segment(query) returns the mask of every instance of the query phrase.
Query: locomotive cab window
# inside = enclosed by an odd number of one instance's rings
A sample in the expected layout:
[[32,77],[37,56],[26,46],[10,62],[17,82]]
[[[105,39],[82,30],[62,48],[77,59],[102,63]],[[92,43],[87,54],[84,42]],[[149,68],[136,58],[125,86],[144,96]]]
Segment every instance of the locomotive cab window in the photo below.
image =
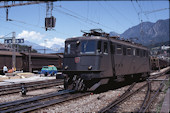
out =
[[147,51],[143,50],[143,57],[146,57],[146,52]]
[[148,51],[146,51],[146,57],[150,56],[149,55]]
[[73,43],[67,43],[66,46],[65,50],[65,54],[75,54],[76,50],[76,44],[72,42]]
[[148,53],[145,49],[143,52],[143,56],[146,57],[148,57]]
[[127,49],[127,55],[132,55],[132,50],[129,46]]
[[104,54],[108,54],[108,46],[107,42],[104,42]]
[[117,45],[117,54],[122,54],[122,49],[121,45]]
[[101,49],[101,41],[98,41],[97,46],[97,53],[100,54],[101,54],[102,50]]
[[140,50],[138,49],[136,49],[136,56],[139,56]]
[[123,47],[123,55],[126,55],[126,47]]
[[143,52],[144,51],[140,50],[140,57],[143,57]]
[[81,43],[81,54],[95,54],[96,46],[96,41],[94,40],[83,40]]
[[134,57],[136,54],[136,50],[137,49],[133,48],[133,53]]
[[65,47],[65,54],[70,54],[70,44],[68,42]]
[[112,43],[110,43],[110,48],[111,54],[115,54],[115,45]]

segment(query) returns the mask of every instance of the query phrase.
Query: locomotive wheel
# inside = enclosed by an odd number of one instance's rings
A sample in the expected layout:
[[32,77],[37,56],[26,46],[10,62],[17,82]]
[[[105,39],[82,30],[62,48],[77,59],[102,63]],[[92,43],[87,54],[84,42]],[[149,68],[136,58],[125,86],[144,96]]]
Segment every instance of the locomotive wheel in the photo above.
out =
[[80,78],[78,78],[76,82],[74,90],[81,91],[85,91],[85,87],[84,80]]
[[79,91],[85,91],[86,88],[85,87],[84,80],[76,76],[68,78],[67,77],[64,81],[64,88],[67,89]]
[[79,84],[78,89],[78,90],[83,91],[84,89],[85,84],[84,86],[83,81],[83,80],[82,78]]
[[68,77],[64,78],[64,88],[66,89],[70,89],[70,85],[74,82],[72,82],[72,78]]

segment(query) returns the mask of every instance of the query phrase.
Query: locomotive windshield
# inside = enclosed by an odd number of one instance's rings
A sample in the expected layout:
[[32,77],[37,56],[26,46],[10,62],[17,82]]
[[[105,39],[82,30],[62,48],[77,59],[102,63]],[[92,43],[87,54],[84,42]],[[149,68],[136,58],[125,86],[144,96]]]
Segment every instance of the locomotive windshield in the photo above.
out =
[[68,42],[70,43],[66,43],[65,48],[65,54],[75,54],[76,50],[76,43],[74,42]]
[[85,40],[81,41],[81,53],[84,54],[94,54],[96,49],[96,41],[92,40]]

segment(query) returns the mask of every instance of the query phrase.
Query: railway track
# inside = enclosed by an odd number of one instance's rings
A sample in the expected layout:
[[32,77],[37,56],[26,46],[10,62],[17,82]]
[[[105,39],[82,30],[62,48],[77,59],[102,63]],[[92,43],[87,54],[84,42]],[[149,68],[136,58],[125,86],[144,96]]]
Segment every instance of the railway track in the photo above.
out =
[[[54,86],[61,85],[63,84],[63,80],[59,80],[53,79],[55,80],[46,80],[33,82],[29,82],[24,84],[24,88],[28,89],[26,90],[29,91],[35,90],[39,89],[46,88]],[[20,84],[16,84],[10,85],[0,86],[0,96],[3,95],[16,93],[21,92],[21,87],[23,87],[21,83]]]
[[137,83],[133,83],[120,97],[115,100],[105,107],[100,110],[99,113],[101,113],[106,112],[104,113],[111,112],[116,112],[117,109],[120,104],[125,101],[130,97],[131,97],[143,89],[143,88],[148,87],[147,90],[147,94],[146,92],[145,98],[141,106],[139,111],[137,112],[146,112],[146,111],[149,107],[151,103],[152,103],[163,87],[164,85],[164,83],[169,76],[170,75],[166,75],[166,78],[161,82],[160,86],[157,90],[153,97],[151,97],[151,84],[154,80],[152,79],[157,79],[155,78],[159,77],[163,75],[162,73],[161,75],[153,77],[152,75],[151,80],[148,79],[144,85],[140,87],[136,90],[132,91],[134,90],[132,90],[133,88],[136,84]]
[[39,96],[38,96],[31,98],[20,100],[10,102],[2,103],[0,105],[0,113],[15,112],[21,112],[23,113],[33,111],[39,109],[56,104],[70,100],[84,96],[91,94],[89,93],[75,93],[75,91],[73,90],[62,90],[64,91],[56,92],[55,92]]
[[151,84],[148,85],[148,89],[147,92],[145,96],[145,98],[141,106],[139,111],[137,112],[143,112],[141,113],[147,112],[147,110],[151,104],[156,98],[162,89],[165,85],[165,81],[168,79],[169,75],[166,75],[166,78],[163,80],[162,81],[160,84],[160,85],[157,89],[153,95],[152,97],[151,94]]

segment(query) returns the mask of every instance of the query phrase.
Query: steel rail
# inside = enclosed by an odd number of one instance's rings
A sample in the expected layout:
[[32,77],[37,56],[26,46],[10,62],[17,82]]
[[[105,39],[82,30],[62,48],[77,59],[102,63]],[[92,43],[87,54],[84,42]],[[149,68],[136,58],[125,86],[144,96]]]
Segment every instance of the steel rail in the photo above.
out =
[[[130,91],[131,91],[134,86],[135,86],[136,82],[134,82],[122,95],[108,105],[104,108],[99,111],[99,113],[102,113],[107,111],[112,112],[114,111],[108,111],[112,109],[110,108],[114,108],[112,107],[116,108],[116,106],[117,102],[118,104],[121,99],[122,98],[127,96]],[[116,103],[116,104],[115,104],[115,103]]]
[[[54,83],[60,83],[64,81],[49,81],[51,82],[38,83],[40,82],[33,84],[29,85],[25,84],[25,88],[35,87],[43,85],[54,84],[52,83],[56,84]],[[18,86],[11,87],[2,89],[0,89],[0,93],[2,91],[6,91],[11,90],[20,89],[21,88],[21,84],[18,84]]]
[[[110,112],[109,110],[112,110],[112,109],[114,110],[113,108],[115,108],[115,106],[118,106],[121,102],[125,101],[128,98],[134,95],[135,94],[140,91],[147,86],[147,83],[141,87],[136,90],[132,92],[129,92],[129,94],[126,95],[127,95],[119,99],[120,99],[113,103],[109,108],[111,109],[101,110],[101,111],[99,111],[99,113],[107,112],[107,111]],[[113,111],[110,111],[113,112]],[[116,112],[114,111],[114,112]]]
[[72,90],[63,90],[65,91],[55,92],[48,94],[38,96],[26,99],[18,100],[10,102],[0,103],[0,112],[2,112],[2,110],[6,110],[10,108],[13,108],[19,106],[23,104],[27,104],[28,103],[37,101],[45,99],[54,97],[64,95],[66,94],[76,92]]
[[[148,94],[144,97],[147,98],[143,100],[146,101],[150,101],[148,99],[149,97],[148,96],[150,95],[150,91],[149,91],[151,87],[150,84],[152,82],[154,82],[149,80],[151,78],[151,79],[161,77],[159,76],[164,76],[165,73],[167,73],[167,71],[165,72],[163,72],[158,75],[158,74],[155,76],[149,77],[148,81],[149,81],[149,83],[147,82],[146,84],[139,88],[135,91],[131,92],[130,91],[126,91],[122,96],[121,94],[121,97],[112,102],[107,106],[99,111],[99,113],[108,112],[115,112],[116,108],[120,103],[124,101],[129,97],[130,97],[138,92],[148,85],[148,89],[149,88],[147,92]],[[146,103],[147,102],[143,102],[143,104],[142,105]],[[143,108],[145,107],[141,108],[141,109],[145,109]],[[124,94],[127,93],[129,94]]]
[[54,80],[44,80],[40,81],[26,82],[16,83],[8,85],[4,85],[0,86],[0,89],[9,88],[13,87],[17,87],[21,85],[21,83],[24,83],[28,85],[31,84],[33,84],[45,82],[56,81],[56,79],[52,79]]
[[[81,92],[80,94],[66,95],[65,95],[62,97],[58,99],[49,100],[49,101],[42,102],[31,104],[24,106],[21,108],[15,109],[15,112],[17,109],[17,112],[22,113],[33,111],[35,111],[35,110],[50,106],[56,104],[70,100],[78,98],[84,96],[91,94],[89,93],[84,93],[82,94]],[[11,111],[14,112],[14,109]]]
[[[52,96],[49,96],[49,100],[43,101],[38,101],[41,99],[37,99],[34,101],[33,100],[29,101],[30,105],[29,103],[28,105],[28,101],[24,103],[23,102],[21,106],[21,102],[18,106],[14,106],[6,109],[1,110],[0,113],[14,112],[21,113],[33,111],[39,109],[50,106],[56,104],[70,100],[74,99],[84,96],[91,94],[89,92],[87,93],[78,93],[70,94],[74,92],[72,89],[71,91],[70,91],[66,93],[66,92],[61,94],[61,93],[58,95],[62,96],[56,99],[52,99],[51,100]],[[12,103],[12,104],[16,104],[14,103],[16,102]],[[30,102],[34,102],[34,103],[30,103]],[[58,96],[57,94],[56,96]]]
[[142,112],[142,110],[144,110],[146,105],[149,100],[151,93],[151,82],[148,81],[148,89],[143,102],[141,106],[139,111],[137,112]]
[[142,109],[138,112],[142,112],[142,113],[146,112],[146,111],[149,107],[151,104],[155,99],[160,92],[164,86],[165,84],[164,83],[169,76],[169,74],[165,76],[167,77],[160,83],[160,87],[156,90],[155,94],[153,95],[149,101],[150,102],[146,102],[148,103],[144,106],[146,107],[142,107],[144,108]]
[[[26,87],[28,92],[29,91],[40,89],[54,86],[55,86],[64,84],[63,83],[63,81],[50,81],[52,82],[39,83],[39,82],[35,84],[31,84],[29,85],[25,84],[25,89]],[[17,84],[19,85],[14,87],[8,88],[0,89],[0,93],[1,91],[0,95],[10,94],[17,93],[21,91],[21,84]]]
[[[48,82],[46,83],[53,81],[61,81],[59,80],[54,79],[50,80],[44,80],[38,81],[26,82],[22,82],[28,85],[31,84],[37,84],[35,83],[39,84],[37,83]],[[16,84],[4,85],[0,86],[0,89],[4,88],[8,88],[18,86],[20,86],[21,83],[18,83]]]
[[[143,102],[138,112],[143,112],[144,111],[147,104],[150,98],[151,94],[151,82],[148,82],[148,89]],[[155,81],[155,79],[161,76],[166,75],[164,74],[168,72],[168,70],[162,73],[158,74],[157,74],[153,76],[149,77],[148,81]],[[158,81],[162,81],[164,80],[160,80]],[[164,79],[165,81],[167,80],[165,79]]]

